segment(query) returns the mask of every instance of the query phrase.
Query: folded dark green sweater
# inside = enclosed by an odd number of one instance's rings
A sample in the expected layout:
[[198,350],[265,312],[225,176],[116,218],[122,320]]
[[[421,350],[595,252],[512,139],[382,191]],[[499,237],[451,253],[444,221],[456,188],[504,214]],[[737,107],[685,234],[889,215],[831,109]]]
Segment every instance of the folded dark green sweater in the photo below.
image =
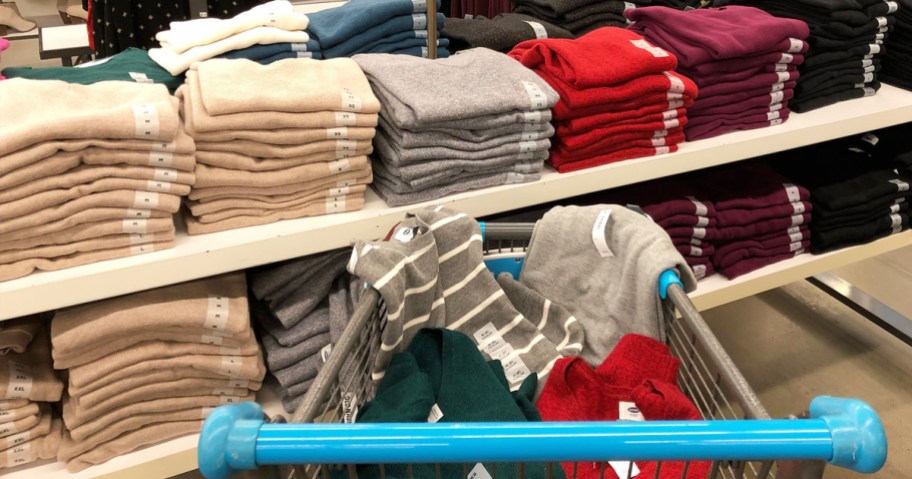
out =
[[8,78],[23,78],[41,80],[60,80],[70,83],[87,85],[105,81],[125,81],[164,84],[173,93],[184,81],[183,75],[175,77],[165,70],[150,58],[147,51],[135,48],[129,48],[100,63],[88,66],[36,68],[26,67],[10,67],[3,70],[2,75]]
[[[361,408],[357,421],[361,423],[426,422],[435,404],[442,414],[438,422],[516,422],[541,421],[540,415],[532,403],[538,381],[535,374],[530,375],[516,392],[511,394],[501,361],[485,361],[473,340],[461,333],[443,329],[423,329],[417,333],[407,351],[394,356],[377,390],[375,398]],[[462,464],[441,465],[441,478],[463,479],[464,475]],[[406,465],[385,465],[385,477],[393,479],[409,477]],[[519,478],[516,465],[498,463],[496,467],[498,478]],[[546,477],[545,465],[527,463],[524,476],[530,479]],[[435,477],[434,465],[414,464],[413,470],[414,477]],[[381,477],[378,466],[358,466],[358,476],[362,478]],[[488,471],[492,470],[493,464],[484,464]]]

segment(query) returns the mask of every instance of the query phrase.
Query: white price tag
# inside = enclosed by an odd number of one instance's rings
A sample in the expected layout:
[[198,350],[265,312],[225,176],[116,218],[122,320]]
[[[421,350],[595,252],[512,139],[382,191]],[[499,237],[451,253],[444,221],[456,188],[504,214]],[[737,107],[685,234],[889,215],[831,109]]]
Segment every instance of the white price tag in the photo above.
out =
[[895,179],[888,181],[891,183],[896,185],[897,187],[898,192],[904,192],[909,191],[910,187],[909,183],[899,179]]
[[629,41],[635,46],[648,52],[657,58],[664,57],[668,57],[669,53],[663,49],[659,47],[654,46],[644,39],[638,39]]
[[135,82],[139,83],[150,84],[155,82],[149,78],[146,74],[139,72],[128,72],[128,74]]
[[136,191],[134,197],[133,209],[142,209],[149,210],[156,209],[159,203],[159,197],[158,193],[150,192]]
[[[328,166],[330,174],[334,174],[341,173],[347,171],[351,168],[351,164],[349,158],[343,158],[328,163]],[[345,151],[343,150],[336,150],[339,151]]]
[[533,28],[536,39],[545,39],[549,37],[546,30],[542,24],[537,22],[531,21],[524,21],[528,24]]
[[335,118],[337,126],[351,126],[356,124],[357,118],[355,114],[350,112],[335,112]]
[[154,104],[141,104],[133,106],[134,123],[135,129],[134,134],[135,138],[144,139],[156,139],[160,133],[160,122],[157,110]]
[[330,128],[326,130],[326,135],[328,139],[341,139],[348,138],[348,132],[347,127],[340,127]]
[[323,363],[326,363],[330,357],[332,350],[332,344],[328,344],[322,348],[320,352],[321,358]]
[[346,199],[343,195],[339,197],[330,197],[325,201],[325,205],[326,213],[333,213],[346,211]]
[[[708,214],[708,210],[707,206],[703,203],[699,201],[694,197],[688,196],[687,198],[694,204],[695,208],[695,215],[697,216],[706,217]],[[697,226],[703,226],[702,224]]]
[[154,151],[149,154],[148,166],[162,166],[166,167],[171,165],[173,160],[173,153],[169,152],[156,152]]
[[28,366],[14,361],[9,361],[8,367],[9,381],[7,387],[5,399],[18,399],[22,398],[27,399],[32,391],[33,379],[30,373]]
[[227,297],[216,295],[210,295],[208,298],[206,316],[203,326],[205,330],[212,332],[214,334],[223,333],[226,329],[230,314],[229,301]]
[[413,14],[412,17],[413,24],[412,26],[412,30],[425,30],[427,27],[427,18],[426,14]]
[[435,403],[432,407],[426,422],[430,423],[437,423],[444,416],[439,406]]
[[148,220],[144,219],[126,219],[122,221],[122,229],[124,233],[146,233],[148,228]]
[[601,211],[593,225],[592,230],[592,236],[593,242],[601,257],[614,257],[613,253],[609,247],[606,236],[605,229],[609,222],[612,210],[610,208],[605,210]]
[[522,80],[522,84],[530,99],[531,108],[534,110],[545,109],[549,107],[547,98],[544,92],[539,85],[531,81]]
[[788,52],[791,53],[798,53],[802,51],[804,47],[804,42],[798,39],[790,38],[790,46]]

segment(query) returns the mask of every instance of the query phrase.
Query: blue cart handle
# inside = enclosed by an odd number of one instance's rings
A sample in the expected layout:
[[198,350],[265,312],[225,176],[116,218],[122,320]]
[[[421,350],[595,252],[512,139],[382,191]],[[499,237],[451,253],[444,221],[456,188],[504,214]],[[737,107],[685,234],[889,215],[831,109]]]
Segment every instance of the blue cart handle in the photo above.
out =
[[887,447],[884,429],[875,411],[863,401],[822,396],[814,399],[810,406],[811,419],[791,420],[654,421],[638,422],[488,423],[382,424],[265,424],[262,408],[253,402],[217,407],[206,420],[199,441],[198,458],[200,471],[208,479],[227,479],[236,471],[279,464],[379,464],[639,460],[765,460],[808,459],[821,460],[862,473],[877,472],[886,461]]

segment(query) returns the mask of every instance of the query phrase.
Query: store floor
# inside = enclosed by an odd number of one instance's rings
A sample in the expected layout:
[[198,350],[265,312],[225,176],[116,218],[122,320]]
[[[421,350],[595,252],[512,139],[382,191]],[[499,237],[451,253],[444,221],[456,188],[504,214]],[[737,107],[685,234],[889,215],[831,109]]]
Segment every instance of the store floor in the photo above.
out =
[[[889,448],[888,463],[878,474],[865,476],[834,468],[827,469],[826,479],[872,478],[885,479],[912,479],[912,348],[881,329],[850,309],[806,282],[800,282],[705,312],[705,318],[753,387],[772,416],[777,417],[801,411],[813,397],[824,394],[862,398],[877,410],[887,430]],[[837,274],[912,319],[912,247],[837,270]]]
[[[839,302],[806,282],[800,282],[705,312],[705,318],[753,387],[772,416],[781,417],[804,410],[813,397],[824,394],[864,399],[877,410],[887,429],[889,452],[887,465],[877,474],[865,476],[836,468],[828,468],[824,479],[912,479],[912,347],[900,341]],[[912,248],[907,248],[835,271],[838,275],[912,319]],[[192,472],[180,479],[195,479],[201,477]]]

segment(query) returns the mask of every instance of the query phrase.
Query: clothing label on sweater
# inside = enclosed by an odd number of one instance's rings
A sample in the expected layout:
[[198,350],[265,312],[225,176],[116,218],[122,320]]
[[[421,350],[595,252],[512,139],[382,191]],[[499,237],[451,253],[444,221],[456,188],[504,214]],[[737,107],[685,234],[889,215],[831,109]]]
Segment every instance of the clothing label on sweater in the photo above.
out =
[[11,467],[18,465],[27,464],[33,460],[32,456],[31,443],[23,443],[11,449],[8,453],[7,465]]
[[515,184],[524,182],[525,177],[521,174],[516,172],[508,172],[506,177],[505,184]]
[[767,121],[771,121],[780,118],[780,111],[769,111],[771,112],[767,112]]
[[521,135],[521,141],[536,141],[540,139],[542,132],[536,130],[530,131],[525,130],[525,124],[524,129]]
[[297,51],[296,53],[295,51],[296,58],[313,58],[313,52],[305,51]]
[[150,166],[163,167],[167,167],[172,165],[173,159],[173,153],[167,152],[151,152],[149,156],[148,165]]
[[343,88],[341,94],[341,111],[360,112],[363,108],[363,103],[360,97],[355,94],[354,92],[347,88]]
[[790,242],[792,243],[799,242],[799,243],[804,240],[804,235],[800,231],[798,232],[789,234]]
[[343,127],[330,128],[326,129],[326,135],[328,139],[343,139],[348,137],[348,132],[347,127],[341,126]]
[[769,125],[772,126],[776,126],[782,124],[784,120],[780,118],[779,119],[775,119],[769,122]]
[[865,68],[871,67],[875,65],[873,65],[873,60],[871,59],[863,59],[862,62],[862,67]]
[[776,103],[771,105],[770,106],[770,110],[771,112],[775,111],[779,111],[783,108],[783,104],[781,103]]
[[151,210],[145,209],[132,209],[128,209],[125,217],[129,219],[147,219],[151,217]]
[[898,204],[894,204],[890,206],[890,213],[893,214],[898,213],[900,209],[901,206]]
[[770,94],[771,99],[770,104],[772,104],[781,103],[784,99],[784,92],[780,91],[778,92],[774,92]]
[[122,229],[124,233],[146,233],[148,228],[148,220],[144,219],[126,219],[122,221]]
[[[664,120],[663,124],[665,129],[667,130],[679,127],[680,125],[680,120],[677,118],[673,118],[668,120]],[[666,131],[666,135],[667,137],[667,133]]]
[[[695,215],[697,216],[706,217],[708,214],[708,209],[705,204],[699,201],[693,196],[687,196],[686,198],[690,200],[694,204],[695,208]],[[703,226],[702,224],[697,226]]]
[[677,112],[675,108],[670,110],[666,110],[663,114],[663,121],[665,121],[678,118]]
[[875,21],[876,19],[879,28],[883,28],[888,26],[888,21],[886,17],[880,16],[882,17],[876,17]]
[[201,343],[209,345],[219,345],[223,344],[223,338],[219,336],[209,335],[201,335]]
[[668,107],[667,110],[675,110],[683,107],[684,104],[683,100],[679,99],[669,99]]
[[791,78],[791,73],[787,72],[778,72],[777,74],[778,82],[785,82],[790,80]]
[[770,93],[774,93],[783,91],[784,87],[784,83],[780,82],[779,82],[772,84]]
[[706,266],[704,265],[695,265],[691,267],[691,268],[694,274],[697,278],[698,279],[705,277],[706,273]]
[[653,147],[664,146],[665,144],[666,138],[662,137],[658,137],[660,138],[653,138],[651,139],[652,145]]
[[347,195],[350,192],[351,188],[347,186],[340,186],[342,187],[337,187],[329,189],[327,193],[331,196]]
[[332,350],[332,344],[328,344],[320,350],[320,354],[322,362],[325,363],[327,362],[331,354]]
[[789,65],[787,64],[781,63],[777,63],[776,65],[775,63],[774,71],[777,72],[786,72],[788,69]]
[[703,252],[702,248],[695,246],[691,246],[690,249],[690,256],[703,256]]
[[864,66],[863,69],[865,73],[869,73],[872,74],[875,72],[876,68],[874,65],[870,65],[868,66]]
[[541,111],[536,110],[532,111],[523,111],[523,123],[530,124],[537,124],[542,123],[542,115]]
[[347,171],[351,168],[350,160],[346,158],[342,158],[328,163],[328,168],[331,174],[341,173]]
[[413,8],[413,13],[427,12],[428,7],[427,0],[412,0]]
[[335,114],[336,126],[348,126],[355,125],[357,121],[357,118],[355,114],[348,112],[336,112]]
[[902,219],[901,215],[897,214],[892,214],[890,215],[891,223],[891,228],[894,228],[902,225]]
[[237,396],[219,396],[219,404],[222,405],[231,404],[235,404],[243,402],[245,398]]
[[792,54],[788,53],[783,53],[778,63],[788,64],[792,64],[794,61],[794,57]]
[[709,218],[705,216],[698,216],[698,220],[697,221],[696,226],[700,227],[704,227],[708,226],[709,222]]
[[243,362],[242,358],[237,356],[222,356],[221,362],[219,370],[222,374],[229,376],[237,376],[240,372]]
[[139,72],[128,72],[128,75],[137,83],[143,83],[150,84],[155,82],[149,78],[146,74]]
[[424,58],[428,58],[428,48],[429,47],[423,46],[421,48],[421,57]]
[[529,24],[532,28],[534,32],[536,39],[545,39],[549,37],[546,30],[542,24],[537,22],[531,21],[525,21],[525,23]]
[[608,245],[605,230],[610,220],[612,209],[606,209],[601,211],[595,221],[592,228],[592,236],[593,242],[600,255],[603,258],[615,256]]
[[31,430],[26,430],[20,433],[4,438],[5,443],[4,449],[8,449],[20,444],[27,442],[31,437]]
[[519,150],[521,153],[532,152],[536,151],[537,145],[535,141],[521,141],[519,144]]
[[467,479],[492,479],[492,477],[485,468],[483,464],[477,463],[469,473],[467,476]]
[[[150,151],[157,152],[168,152],[172,153],[176,151],[177,145],[175,140],[170,142],[158,142],[154,143],[152,148],[150,148]],[[167,164],[163,166],[168,166]]]
[[163,181],[149,180],[147,183],[146,190],[150,191],[166,193],[170,191],[171,183],[169,182]]
[[154,246],[150,244],[143,244],[141,245],[137,245],[131,246],[130,251],[130,255],[136,255],[154,252]]
[[[645,419],[636,404],[632,402],[619,401],[618,406],[618,421],[644,421]],[[636,477],[640,472],[639,468],[634,462],[628,461],[608,461],[609,466],[611,467],[619,478],[630,479]]]
[[797,202],[791,203],[792,206],[794,211],[794,214],[803,214],[805,211],[805,203],[803,202],[799,201]]
[[869,83],[873,82],[874,78],[874,74],[872,73],[865,73],[864,76],[864,83]]
[[799,226],[791,226],[793,227],[789,227],[786,232],[790,235],[796,233],[800,232],[801,230]]
[[342,412],[342,423],[354,423],[357,417],[359,408],[357,395],[351,392],[345,392],[341,392],[342,398],[341,404]]
[[798,39],[794,38],[790,38],[790,45],[788,53],[798,53],[802,51],[804,47],[804,42]]
[[802,215],[793,215],[791,218],[791,225],[794,226],[800,225],[804,224],[804,216]]
[[890,14],[895,13],[898,9],[899,7],[897,2],[893,1],[887,1],[884,3],[886,3],[888,7],[888,12],[886,13]]
[[212,395],[219,396],[230,396],[234,395],[234,391],[235,392],[233,388],[214,388],[212,391]]
[[306,43],[289,43],[292,52],[306,52],[308,51]]
[[33,380],[29,370],[26,365],[13,361],[9,361],[9,384],[8,382],[5,399],[13,399],[28,398],[32,390]]
[[523,80],[522,84],[530,99],[530,103],[533,110],[538,109],[544,109],[549,107],[546,95],[539,85],[534,82]]
[[670,153],[671,151],[670,147],[666,146],[655,147],[655,155],[659,155],[666,154]]
[[134,197],[133,209],[144,209],[151,210],[157,208],[159,201],[159,194],[152,192],[136,191]]
[[881,46],[878,44],[869,44],[869,54],[873,55],[880,54],[881,52]]
[[249,388],[250,381],[245,379],[228,379],[228,387],[233,388],[245,388],[243,389]]
[[792,252],[798,251],[802,246],[801,242],[794,242],[789,244],[789,251]]
[[412,17],[413,24],[412,29],[415,30],[423,30],[427,29],[427,14],[413,14]]
[[160,122],[158,113],[154,104],[142,104],[133,106],[134,123],[135,129],[134,134],[135,138],[144,139],[153,139],[158,138],[160,131]]
[[432,407],[426,422],[430,423],[437,423],[444,416],[438,404],[435,403]]
[[504,363],[503,364],[506,377],[511,384],[516,384],[522,382],[527,376],[531,375],[531,371],[520,357],[516,356]]
[[663,49],[652,45],[644,39],[638,39],[636,40],[631,40],[631,43],[638,48],[648,51],[652,55],[657,58],[664,57],[668,57],[669,53]]
[[692,237],[700,239],[704,239],[706,236],[706,229],[704,228],[698,227],[694,227]]
[[801,202],[800,191],[796,185],[788,183],[784,183],[783,186],[786,192],[787,197],[790,203]]
[[206,318],[203,326],[205,330],[215,333],[224,332],[226,329],[230,313],[229,306],[229,301],[227,297],[216,295],[209,295],[207,305]]
[[220,347],[218,351],[219,355],[226,356],[241,356],[241,347]]
[[353,156],[357,149],[358,142],[354,140],[336,140],[336,144],[335,149],[337,155],[342,156],[349,157]]
[[667,129],[664,129],[660,130],[654,130],[652,138],[663,138],[667,137],[669,133]]
[[346,200],[345,196],[341,196],[337,197],[331,197],[326,199],[325,205],[326,213],[332,213],[341,212],[346,210]]
[[864,87],[866,88],[863,88],[864,93],[864,97],[868,97],[873,96],[876,94],[876,90],[872,88],[868,87]]

